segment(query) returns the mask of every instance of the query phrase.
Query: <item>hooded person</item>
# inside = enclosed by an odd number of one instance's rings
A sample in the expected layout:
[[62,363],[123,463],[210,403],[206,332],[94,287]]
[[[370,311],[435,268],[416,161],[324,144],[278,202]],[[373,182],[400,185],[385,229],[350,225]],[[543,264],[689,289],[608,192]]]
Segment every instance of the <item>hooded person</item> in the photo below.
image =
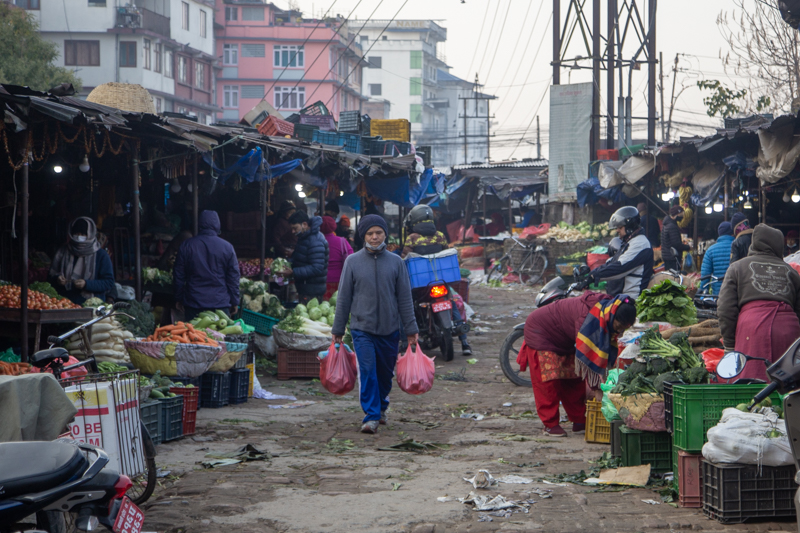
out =
[[670,270],[681,271],[682,259],[683,253],[690,250],[689,246],[683,243],[680,228],[677,223],[682,220],[684,216],[684,207],[677,205],[670,207],[669,213],[663,220],[661,234],[661,251],[665,269]]
[[791,230],[786,233],[785,239],[785,243],[784,256],[790,255],[798,251],[798,230]]
[[336,235],[336,221],[331,217],[326,215],[322,217],[322,223],[320,229],[328,243],[329,249],[329,257],[326,288],[324,299],[329,299],[338,288],[345,259],[354,252],[348,240]]
[[332,332],[334,343],[342,343],[349,318],[349,326],[359,367],[360,389],[359,399],[365,416],[362,422],[361,432],[371,434],[377,433],[379,424],[386,424],[386,415],[399,346],[401,324],[409,345],[416,345],[419,331],[413,311],[410,281],[406,267],[398,255],[386,251],[387,224],[381,216],[372,214],[362,217],[357,228],[358,236],[365,244],[364,248],[346,258],[341,277]]
[[735,238],[731,248],[731,254],[730,263],[733,263],[747,256],[752,242],[752,235],[754,230],[750,228],[749,222],[747,218],[744,214],[739,212],[734,214],[731,219],[731,225],[733,229],[733,234]]
[[[758,224],[752,234],[752,243],[748,256],[731,264],[724,279],[718,301],[718,315],[725,351],[732,350],[765,358],[772,362],[776,362],[800,335],[800,275],[793,268],[783,261],[783,233],[764,224]],[[752,378],[766,380],[765,365],[760,361],[748,361],[743,371],[737,378]]]
[[239,288],[240,273],[236,254],[232,245],[220,237],[221,225],[217,211],[206,210],[201,212],[198,218],[198,235],[184,241],[181,245],[176,258],[173,273],[176,303],[184,309],[184,321],[189,321],[205,310],[222,310],[234,316],[238,310],[240,297]]
[[68,242],[57,251],[51,264],[49,275],[51,282],[63,296],[80,305],[90,298],[96,297],[106,301],[106,294],[115,291],[115,281],[112,263],[109,256],[98,241],[96,224],[89,217],[79,217],[72,221],[67,232]]
[[321,300],[326,292],[330,252],[328,242],[320,231],[322,224],[322,218],[317,216],[310,218],[305,211],[296,211],[288,220],[297,239],[297,244],[291,258],[292,270],[295,285],[302,302],[305,303],[314,298]]
[[722,222],[718,227],[718,238],[715,244],[709,247],[704,254],[701,270],[701,277],[712,275],[720,280],[712,283],[708,281],[703,282],[703,290],[710,284],[713,294],[719,294],[722,285],[722,281],[729,267],[730,263],[731,247],[734,240],[732,225],[728,222]]
[[290,256],[297,242],[297,239],[288,220],[296,212],[296,205],[290,200],[284,200],[280,205],[276,213],[267,218],[266,225],[267,245],[267,249],[272,249],[272,254],[277,257],[285,258]]

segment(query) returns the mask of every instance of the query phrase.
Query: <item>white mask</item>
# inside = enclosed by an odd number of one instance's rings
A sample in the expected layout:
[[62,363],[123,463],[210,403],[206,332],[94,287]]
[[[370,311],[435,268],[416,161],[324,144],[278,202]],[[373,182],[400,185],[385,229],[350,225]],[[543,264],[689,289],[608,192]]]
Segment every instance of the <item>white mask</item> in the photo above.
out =
[[81,235],[79,235],[75,237],[76,242],[77,242],[81,243],[86,242],[87,238],[88,237]]

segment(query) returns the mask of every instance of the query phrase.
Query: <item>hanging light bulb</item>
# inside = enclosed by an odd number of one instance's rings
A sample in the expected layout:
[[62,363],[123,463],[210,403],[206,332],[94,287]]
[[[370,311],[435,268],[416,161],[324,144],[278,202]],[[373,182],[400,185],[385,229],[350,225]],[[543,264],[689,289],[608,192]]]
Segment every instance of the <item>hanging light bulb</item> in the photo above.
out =
[[62,166],[57,164],[58,165],[54,165],[53,170],[56,174],[59,174],[63,172],[63,168]]
[[190,182],[187,186],[188,191],[191,192],[193,191],[193,186]]
[[743,194],[745,197],[749,197],[749,191],[747,190],[746,189],[743,193]]
[[740,202],[744,200],[744,198],[741,194],[738,198],[738,199]]
[[671,200],[674,196],[674,194],[670,189],[666,192],[661,194],[661,197],[662,201],[667,202]]
[[753,208],[753,204],[751,203],[749,199],[743,204],[743,209],[748,210],[752,209]]
[[716,201],[713,205],[713,211],[716,212],[722,212],[724,207],[722,203],[720,201]]
[[182,188],[178,180],[174,180],[174,181],[170,188],[171,192],[175,193],[175,194],[179,193],[182,189]]
[[342,191],[341,190],[339,194],[340,198],[342,196],[344,196],[344,192]]
[[295,185],[295,190],[298,191],[298,192],[303,190],[303,185],[298,183],[298,184]]
[[298,197],[301,198],[305,198],[306,196],[306,194],[304,192],[300,191],[298,193]]
[[790,201],[790,197],[789,190],[787,189],[784,194],[782,198],[783,202],[787,203]]
[[706,205],[705,208],[705,212],[706,214],[710,214],[714,211],[713,210],[711,205]]
[[88,159],[88,155],[89,154],[85,155],[82,161],[79,166],[80,171],[85,173],[89,171],[90,169],[90,165]]
[[796,187],[791,195],[791,199],[793,203],[796,203],[800,202],[800,193]]

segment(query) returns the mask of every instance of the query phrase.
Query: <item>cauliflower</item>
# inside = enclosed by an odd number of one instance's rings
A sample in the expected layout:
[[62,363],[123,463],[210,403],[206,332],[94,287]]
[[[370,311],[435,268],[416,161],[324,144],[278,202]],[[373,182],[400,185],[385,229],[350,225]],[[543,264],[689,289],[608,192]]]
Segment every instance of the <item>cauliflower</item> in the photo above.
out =
[[249,302],[245,303],[245,308],[251,311],[258,313],[260,313],[262,308],[261,303],[261,301],[256,298],[257,299],[253,299]]
[[244,294],[242,298],[242,300],[245,306],[252,301],[252,299],[250,295],[246,294]]

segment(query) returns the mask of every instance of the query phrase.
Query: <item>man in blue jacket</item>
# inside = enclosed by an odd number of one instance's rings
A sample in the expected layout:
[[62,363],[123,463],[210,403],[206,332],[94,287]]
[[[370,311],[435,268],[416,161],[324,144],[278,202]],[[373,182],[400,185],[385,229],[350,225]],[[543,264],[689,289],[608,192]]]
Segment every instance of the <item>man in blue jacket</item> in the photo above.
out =
[[232,316],[237,312],[240,298],[239,287],[240,275],[237,256],[232,245],[219,237],[221,226],[217,212],[205,210],[200,213],[198,223],[198,235],[183,242],[178,252],[174,266],[173,277],[177,307],[185,312],[184,320],[189,321],[205,310],[219,310],[229,311]]
[[386,424],[386,415],[399,346],[401,323],[409,345],[416,345],[418,338],[418,327],[414,315],[409,277],[406,267],[399,256],[386,251],[387,224],[380,215],[365,215],[358,224],[357,233],[366,246],[345,260],[340,281],[335,317],[332,332],[334,342],[342,343],[348,317],[359,369],[361,407],[365,414],[361,428],[362,433],[375,434],[380,424]]
[[[718,227],[718,238],[716,242],[706,250],[703,260],[701,270],[701,278],[711,274],[719,279],[711,285],[713,293],[718,295],[721,288],[723,279],[730,265],[731,253],[731,247],[734,240],[732,224],[729,222],[722,222]],[[711,281],[707,281],[703,283],[703,290]]]
[[313,298],[322,299],[326,291],[329,256],[329,244],[321,232],[322,218],[317,215],[310,219],[306,211],[297,211],[288,219],[297,238],[297,243],[291,258],[292,269],[295,285],[302,302],[306,303]]

